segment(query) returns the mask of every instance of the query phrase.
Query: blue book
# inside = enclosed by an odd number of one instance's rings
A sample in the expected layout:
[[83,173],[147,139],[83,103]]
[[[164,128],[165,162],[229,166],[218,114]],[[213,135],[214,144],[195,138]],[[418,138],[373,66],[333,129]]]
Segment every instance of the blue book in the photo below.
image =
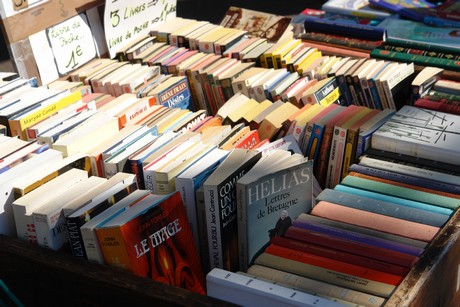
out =
[[334,187],[335,190],[347,193],[359,195],[363,197],[369,198],[386,202],[402,205],[407,207],[414,208],[431,212],[442,215],[444,215],[448,218],[453,214],[453,210],[436,206],[431,205],[423,202],[419,202],[403,198],[401,198],[374,192],[364,190],[339,184]]
[[326,33],[343,36],[376,41],[385,39],[385,28],[379,25],[384,22],[380,19],[361,18],[363,17],[331,13],[327,13],[320,17],[313,16],[305,18],[304,25],[306,32],[313,32]]
[[353,164],[349,169],[350,172],[355,172],[367,175],[390,180],[407,184],[429,189],[446,192],[447,193],[460,194],[460,186],[456,185],[429,179],[410,175],[372,167],[359,164]]
[[332,236],[345,240],[357,242],[371,246],[375,246],[410,255],[420,257],[424,251],[424,249],[408,245],[403,244],[389,240],[364,234],[360,232],[357,232],[328,225],[312,222],[297,218],[297,219],[293,221],[293,226],[312,231],[321,233],[325,235]]
[[286,78],[291,75],[291,72],[289,71],[285,71],[284,73],[280,75],[278,79],[274,80],[274,82],[267,87],[264,91],[264,93],[268,100],[273,101],[273,96],[272,98],[271,91],[277,86]]
[[426,210],[390,202],[362,196],[360,195],[333,189],[325,189],[316,197],[316,202],[323,201],[332,202],[339,205],[383,215],[436,227],[442,227],[448,220],[450,216],[442,214]]
[[376,6],[374,7],[380,8],[407,18],[418,21],[423,21],[424,16],[428,15],[428,8],[434,8],[436,5],[426,0],[402,0],[398,1],[382,0],[369,0],[370,4]]

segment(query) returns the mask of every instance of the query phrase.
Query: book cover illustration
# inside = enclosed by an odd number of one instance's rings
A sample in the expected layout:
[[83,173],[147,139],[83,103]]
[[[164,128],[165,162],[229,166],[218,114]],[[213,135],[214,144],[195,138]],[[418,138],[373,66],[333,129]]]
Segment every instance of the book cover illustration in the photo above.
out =
[[[312,205],[313,179],[313,163],[305,158],[295,161],[271,171],[268,166],[266,171],[261,170],[266,167],[260,163],[260,168],[254,167],[255,179],[249,172],[247,177],[242,177],[237,183],[238,223],[238,235],[240,259],[240,270],[246,271],[258,255],[263,252],[273,237],[282,236],[295,218],[301,213],[305,213],[311,210]],[[269,160],[265,159],[270,165],[274,162]],[[275,154],[273,159],[278,159]]]
[[266,38],[270,42],[277,42],[285,32],[289,25],[292,19],[291,17],[282,16],[236,7],[230,6],[219,25],[229,28],[241,29],[247,31],[249,36],[254,37]]
[[406,105],[396,113],[383,125],[378,130],[374,132],[371,143],[371,147],[392,152],[398,152],[402,154],[435,160],[441,159],[445,162],[456,165],[460,164],[458,158],[460,151],[459,143],[460,139],[458,132],[460,128],[460,122],[457,115],[419,108]]
[[435,4],[425,0],[369,0],[369,3],[373,6],[379,8],[398,14],[402,16],[413,20],[422,21],[424,16],[428,15],[431,8],[435,7]]
[[[126,255],[116,254],[120,261],[121,266],[139,276],[146,277],[156,281],[190,290],[201,294],[205,294],[205,281],[197,249],[194,242],[192,232],[187,219],[186,210],[179,191],[165,197],[154,195],[147,202],[135,204],[131,209],[143,210],[137,214],[130,215],[128,208],[126,216],[128,220],[121,221],[122,214],[118,216],[118,221],[114,220],[105,225],[106,235],[100,245],[119,246],[125,250]],[[121,243],[118,239],[117,231],[121,234]],[[107,252],[103,250],[104,258],[107,259]]]

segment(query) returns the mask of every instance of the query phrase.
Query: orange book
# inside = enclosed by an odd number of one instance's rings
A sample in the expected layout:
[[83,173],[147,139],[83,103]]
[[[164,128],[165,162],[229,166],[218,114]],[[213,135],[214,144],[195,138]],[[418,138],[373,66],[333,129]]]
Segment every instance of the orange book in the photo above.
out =
[[444,196],[453,198],[460,199],[460,194],[456,194],[427,188],[413,185],[405,183],[387,179],[382,178],[369,175],[356,172],[349,172],[348,175],[372,180],[381,182],[398,186],[408,188],[425,192]]
[[251,130],[243,136],[243,137],[233,144],[233,148],[242,148],[250,150],[260,143],[260,140],[259,135],[257,130]]
[[354,225],[368,228],[418,240],[429,242],[433,239],[440,229],[440,228],[410,221],[361,210],[347,207],[324,201],[320,201],[311,211],[311,215],[322,217],[331,220],[343,222]]
[[272,244],[265,250],[266,253],[300,262],[324,268],[330,270],[355,276],[362,278],[380,282],[383,283],[397,286],[402,281],[403,277],[385,272],[372,269],[330,258],[296,250]]

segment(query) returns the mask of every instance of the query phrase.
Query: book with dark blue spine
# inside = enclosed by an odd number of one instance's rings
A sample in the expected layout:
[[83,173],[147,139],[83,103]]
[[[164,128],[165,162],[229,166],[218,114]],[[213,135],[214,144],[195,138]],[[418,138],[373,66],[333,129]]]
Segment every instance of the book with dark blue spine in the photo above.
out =
[[412,175],[400,173],[399,172],[381,169],[359,164],[354,164],[350,167],[349,171],[390,180],[420,187],[444,192],[456,194],[460,194],[460,186],[458,185],[442,182],[426,178],[419,177]]
[[305,18],[304,23],[305,31],[310,32],[331,33],[331,34],[370,40],[376,41],[385,39],[385,27],[383,26],[384,22],[380,19],[373,19],[354,16],[331,13],[327,13],[319,17],[311,16]]

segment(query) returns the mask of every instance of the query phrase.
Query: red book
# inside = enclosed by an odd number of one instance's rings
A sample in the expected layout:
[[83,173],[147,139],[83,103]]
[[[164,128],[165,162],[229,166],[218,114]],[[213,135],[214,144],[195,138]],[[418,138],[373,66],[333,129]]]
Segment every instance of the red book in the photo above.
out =
[[405,220],[357,209],[347,207],[324,201],[320,201],[313,209],[311,212],[312,215],[318,216],[359,226],[374,229],[380,231],[427,242],[431,242],[440,229],[436,227]]
[[249,149],[247,150],[253,149],[256,145],[260,143],[260,139],[259,137],[258,130],[251,130],[250,132],[246,134],[232,146],[235,148],[240,148]]
[[366,279],[397,286],[402,281],[403,277],[381,271],[375,270],[333,259],[291,249],[271,244],[265,251],[266,253],[281,257],[308,264],[328,269],[334,271],[355,276]]
[[96,233],[106,264],[124,269],[137,275],[167,284],[187,289],[205,295],[205,280],[198,253],[186,214],[186,210],[179,192],[173,194],[162,196],[152,194],[131,206],[126,210],[96,228]]
[[421,108],[422,108],[443,112],[453,114],[460,115],[460,102],[452,101],[452,103],[448,103],[440,101],[435,101],[427,99],[420,98],[414,102],[414,106]]
[[301,228],[292,225],[285,233],[286,237],[326,247],[335,249],[378,260],[409,268],[415,264],[420,257],[383,247],[352,240],[348,240],[341,237],[325,234],[318,232]]

